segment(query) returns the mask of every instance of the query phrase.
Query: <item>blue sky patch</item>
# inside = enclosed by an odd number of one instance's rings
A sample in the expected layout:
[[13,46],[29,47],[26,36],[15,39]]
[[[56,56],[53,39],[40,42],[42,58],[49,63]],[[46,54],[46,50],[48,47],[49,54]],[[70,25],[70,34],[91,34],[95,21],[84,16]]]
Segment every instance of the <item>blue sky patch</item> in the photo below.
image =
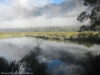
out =
[[57,4],[61,4],[64,0],[51,0],[51,3]]
[[0,0],[0,4],[9,4],[10,0]]

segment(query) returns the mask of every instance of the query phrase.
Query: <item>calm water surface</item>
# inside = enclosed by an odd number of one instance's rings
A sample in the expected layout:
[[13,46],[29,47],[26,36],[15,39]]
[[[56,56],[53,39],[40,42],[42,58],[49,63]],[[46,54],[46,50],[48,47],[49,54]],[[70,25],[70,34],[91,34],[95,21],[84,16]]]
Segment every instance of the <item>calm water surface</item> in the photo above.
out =
[[[41,52],[38,57],[37,57],[40,63],[47,63],[48,70],[47,68],[47,70],[53,74],[51,75],[73,75],[73,71],[74,72],[81,68],[81,66],[77,64],[77,65],[74,63],[78,61],[86,55],[83,55],[87,52],[92,51],[92,52],[100,54],[100,45],[96,44],[93,45],[88,47],[88,46],[80,44],[76,44],[71,42],[66,43],[62,42],[50,41],[37,39],[35,38],[24,37],[22,38],[14,38],[0,39],[0,57],[3,57],[9,60],[19,60],[26,55],[31,51],[35,51],[34,48],[38,46],[40,46]],[[21,68],[19,71],[23,73],[24,73],[24,72]]]
[[42,55],[46,56],[46,58],[47,56],[49,60],[50,59],[54,58],[59,57],[59,56],[58,52],[61,51],[63,51],[67,53],[71,53],[72,55],[77,56],[75,57],[82,56],[85,52],[90,51],[92,51],[96,53],[100,53],[100,45],[96,44],[92,45],[94,46],[88,47],[86,46],[81,44],[69,43],[60,42],[41,40],[33,38],[23,37],[25,38],[14,38],[0,39],[0,56],[2,56],[8,59],[18,59],[16,60],[20,59],[25,55],[32,50],[33,50],[33,48],[39,44],[43,50],[42,51]]

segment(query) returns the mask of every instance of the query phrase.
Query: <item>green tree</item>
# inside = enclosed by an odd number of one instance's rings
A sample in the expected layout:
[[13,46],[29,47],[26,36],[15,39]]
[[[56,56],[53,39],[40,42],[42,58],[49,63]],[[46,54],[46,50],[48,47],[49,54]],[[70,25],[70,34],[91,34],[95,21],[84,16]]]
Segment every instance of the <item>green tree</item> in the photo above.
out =
[[90,28],[89,26],[88,30],[93,30],[91,31],[96,30],[96,26],[100,26],[100,0],[82,0],[84,1],[84,5],[89,7],[90,9],[91,7],[91,10],[89,14],[88,10],[84,11],[78,16],[77,20],[80,20],[78,21],[83,22],[87,20],[88,19],[90,19]]

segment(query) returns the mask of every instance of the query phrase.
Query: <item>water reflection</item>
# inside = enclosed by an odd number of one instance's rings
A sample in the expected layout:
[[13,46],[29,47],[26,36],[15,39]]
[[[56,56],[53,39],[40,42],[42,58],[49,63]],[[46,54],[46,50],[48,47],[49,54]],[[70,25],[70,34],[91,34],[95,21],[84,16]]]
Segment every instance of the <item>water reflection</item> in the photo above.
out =
[[[87,47],[83,45],[79,44],[71,43],[72,42],[67,43],[61,42],[57,42],[41,40],[33,38],[29,38],[23,37],[25,38],[17,38],[1,39],[0,42],[0,56],[3,57],[4,57],[9,60],[22,60],[22,58],[23,58],[28,54],[33,52],[33,58],[36,53],[35,60],[38,60],[38,62],[36,61],[38,63],[43,63],[47,64],[47,71],[50,72],[51,75],[71,75],[76,74],[77,70],[80,70],[81,68],[79,64],[76,64],[79,60],[84,58],[85,57],[84,53],[91,51],[95,53],[100,53],[99,48],[100,50],[100,45],[96,45],[96,44],[91,47]],[[40,68],[44,69],[42,67]],[[31,59],[32,55],[30,58]],[[39,65],[41,66],[43,65]],[[52,70],[52,74],[51,72]]]
[[[46,56],[51,56],[48,58],[57,57],[60,55],[57,55],[57,52],[60,51],[66,51],[64,52],[68,51],[75,55],[75,54],[78,55],[76,54],[80,55],[85,52],[88,51],[94,51],[98,53],[99,52],[100,54],[99,48],[100,50],[100,46],[96,44],[89,48],[85,46],[80,44],[70,43],[58,42],[48,41],[40,40],[33,38],[29,38],[23,37],[25,38],[16,38],[2,39],[0,41],[0,56],[4,56],[10,58],[14,58],[19,59],[21,58],[30,51],[36,46],[38,45],[36,44],[41,44],[41,48],[43,49],[42,53]],[[54,52],[55,54],[53,54]]]

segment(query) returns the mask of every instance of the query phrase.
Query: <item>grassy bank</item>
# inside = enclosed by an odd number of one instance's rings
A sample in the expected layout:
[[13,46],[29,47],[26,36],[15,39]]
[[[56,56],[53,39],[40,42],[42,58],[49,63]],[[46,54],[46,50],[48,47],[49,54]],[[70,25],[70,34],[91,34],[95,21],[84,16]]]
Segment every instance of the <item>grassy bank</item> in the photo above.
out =
[[89,41],[96,42],[100,42],[100,32],[3,32],[5,33],[0,33],[0,38],[5,38],[18,37],[34,37],[43,39],[48,40],[56,40],[60,41],[71,40],[76,41],[74,40],[79,41]]

